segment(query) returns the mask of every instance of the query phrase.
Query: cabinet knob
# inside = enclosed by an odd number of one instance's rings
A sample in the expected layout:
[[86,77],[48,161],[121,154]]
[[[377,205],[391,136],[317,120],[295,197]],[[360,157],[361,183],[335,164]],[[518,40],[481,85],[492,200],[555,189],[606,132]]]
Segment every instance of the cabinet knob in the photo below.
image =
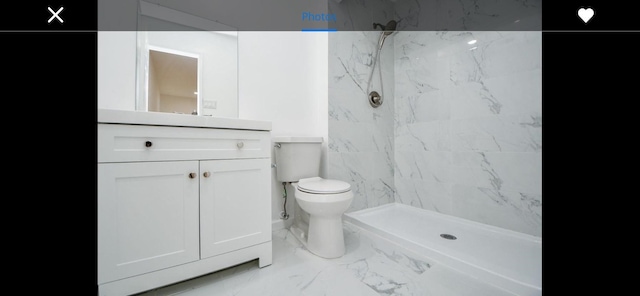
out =
[[203,175],[206,179],[207,178],[210,176],[210,172],[207,171],[203,173]]
[[243,148],[244,144],[241,140],[240,142],[237,143],[237,147],[239,148]]
[[198,175],[197,174],[192,172],[193,173],[189,173],[189,178],[193,179],[194,178]]
[[152,142],[150,141],[146,141],[145,144],[146,147],[151,147],[152,146]]

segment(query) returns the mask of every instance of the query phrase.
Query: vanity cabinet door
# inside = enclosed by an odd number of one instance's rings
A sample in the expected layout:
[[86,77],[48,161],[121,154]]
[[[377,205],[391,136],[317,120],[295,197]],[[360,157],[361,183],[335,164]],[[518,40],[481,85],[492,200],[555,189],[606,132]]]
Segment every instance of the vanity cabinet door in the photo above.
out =
[[245,160],[223,160],[201,161],[200,166],[201,178],[200,187],[201,257],[205,258],[236,250],[271,240],[271,180],[270,159],[247,159]]
[[98,242],[98,282],[103,283],[194,261],[199,259],[199,192],[198,161],[170,162],[98,163]]

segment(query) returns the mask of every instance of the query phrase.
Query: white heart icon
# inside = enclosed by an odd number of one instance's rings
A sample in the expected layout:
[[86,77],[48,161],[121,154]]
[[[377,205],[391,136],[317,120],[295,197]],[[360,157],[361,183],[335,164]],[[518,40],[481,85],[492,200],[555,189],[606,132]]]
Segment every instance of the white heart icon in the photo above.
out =
[[594,10],[591,8],[580,8],[577,13],[579,17],[583,20],[585,24],[592,18],[594,14]]

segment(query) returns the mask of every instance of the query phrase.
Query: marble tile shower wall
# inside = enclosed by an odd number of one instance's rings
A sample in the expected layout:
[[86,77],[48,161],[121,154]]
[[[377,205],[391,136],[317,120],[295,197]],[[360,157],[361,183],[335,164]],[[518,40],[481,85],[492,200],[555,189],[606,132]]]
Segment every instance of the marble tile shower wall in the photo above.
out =
[[[464,32],[438,31],[434,32],[399,32],[394,36],[395,54],[394,163],[395,201],[541,237],[542,221],[542,114],[541,83],[541,32]],[[475,44],[467,44],[472,40],[477,40]]]
[[346,31],[329,34],[329,87],[328,150],[327,154],[328,168],[327,177],[349,182],[355,195],[348,212],[394,202],[394,117],[394,49],[393,38],[387,38],[380,53],[380,61],[373,74],[370,89],[382,93],[380,86],[380,77],[377,67],[381,66],[383,83],[383,104],[377,108],[371,108],[367,98],[367,84],[372,68],[380,31]]
[[[512,1],[449,1],[437,0],[427,1],[348,0],[328,2],[329,12],[338,15],[337,33],[329,34],[329,108],[328,177],[350,182],[356,195],[349,211],[359,210],[395,201],[525,233],[540,236],[542,220],[541,167],[542,149],[540,0]],[[369,27],[373,22],[384,23],[392,19],[398,20],[399,31],[386,40],[381,54],[385,103],[378,109],[371,108],[366,100],[366,87],[379,34],[375,31],[347,31]],[[372,80],[372,89],[380,91],[377,69]],[[502,28],[510,32],[469,31],[471,27],[480,30]],[[410,31],[428,27],[430,31]],[[470,46],[467,41],[479,40]],[[530,32],[514,30],[539,30]]]
[[460,0],[456,1],[444,0],[404,0],[395,2],[393,9],[395,17],[399,21],[397,30],[404,31],[512,31],[520,31],[541,30],[541,8],[542,0]]
[[395,3],[388,0],[348,0],[336,1],[332,0],[327,2],[328,6],[328,12],[336,15],[337,22],[331,24],[331,28],[335,28],[339,31],[350,31],[373,30],[373,23],[378,23],[385,24],[394,17],[394,9]]

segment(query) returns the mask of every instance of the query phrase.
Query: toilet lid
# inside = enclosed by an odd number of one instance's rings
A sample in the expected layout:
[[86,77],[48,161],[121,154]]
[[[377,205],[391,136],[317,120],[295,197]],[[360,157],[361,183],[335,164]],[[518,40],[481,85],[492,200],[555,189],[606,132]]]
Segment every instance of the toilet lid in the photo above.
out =
[[312,178],[300,179],[298,183],[298,189],[304,192],[315,194],[332,194],[341,193],[349,191],[351,187],[349,183],[337,180],[328,179],[324,179],[319,177],[314,177]]

